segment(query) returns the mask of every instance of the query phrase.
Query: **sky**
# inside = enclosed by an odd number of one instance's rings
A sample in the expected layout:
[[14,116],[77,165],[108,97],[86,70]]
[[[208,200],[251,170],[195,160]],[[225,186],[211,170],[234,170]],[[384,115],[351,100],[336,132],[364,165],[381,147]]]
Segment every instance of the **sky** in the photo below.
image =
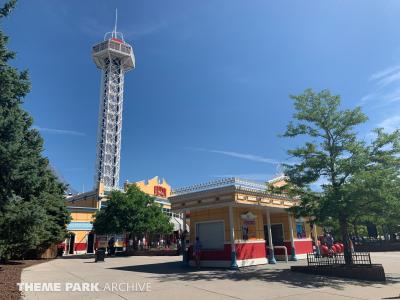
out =
[[17,52],[17,58],[12,63],[16,68],[29,70],[32,88],[23,105],[34,117],[34,126],[40,130],[45,141],[44,155],[48,157],[52,165],[76,191],[86,191],[93,188],[100,81],[100,72],[91,59],[91,46],[102,41],[105,33],[113,29],[116,7],[118,11],[118,29],[132,46],[136,59],[136,68],[126,73],[125,80],[120,183],[147,179],[157,175],[164,178],[175,188],[208,181],[223,177],[240,177],[257,180],[270,179],[281,172],[280,163],[289,161],[287,151],[297,145],[298,141],[280,137],[293,115],[293,101],[288,96],[299,94],[309,87],[315,90],[330,89],[332,93],[342,95],[342,108],[353,108],[359,104],[370,120],[356,129],[360,137],[368,139],[373,128],[384,127],[387,132],[400,127],[400,31],[399,26],[400,2],[396,0],[378,1],[355,0],[351,1],[269,1],[221,0],[143,1],[79,1],[21,0],[10,17],[2,21],[1,26],[10,38],[9,48]]

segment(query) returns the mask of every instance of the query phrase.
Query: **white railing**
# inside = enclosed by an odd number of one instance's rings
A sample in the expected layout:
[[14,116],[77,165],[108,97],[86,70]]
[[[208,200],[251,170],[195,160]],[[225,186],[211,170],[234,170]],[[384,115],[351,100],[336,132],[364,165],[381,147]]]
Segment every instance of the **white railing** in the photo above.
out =
[[172,195],[178,195],[208,190],[223,187],[231,186],[235,186],[236,188],[240,188],[249,189],[257,191],[265,192],[267,187],[266,183],[253,181],[239,178],[232,177],[230,178],[224,178],[204,183],[176,189],[172,191]]
[[285,246],[275,246],[272,248],[277,249],[284,249],[285,257],[285,262],[288,263],[288,256],[287,247]]

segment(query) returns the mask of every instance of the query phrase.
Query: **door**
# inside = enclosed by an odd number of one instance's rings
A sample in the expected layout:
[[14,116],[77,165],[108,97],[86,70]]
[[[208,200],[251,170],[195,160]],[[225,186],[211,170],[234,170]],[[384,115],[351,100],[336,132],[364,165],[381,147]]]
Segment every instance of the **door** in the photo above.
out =
[[[284,244],[284,240],[283,225],[281,224],[272,224],[271,227],[272,238],[272,242],[274,246],[283,246]],[[266,225],[264,225],[264,234],[267,246],[269,244],[268,231],[268,226]]]
[[94,233],[90,232],[92,233],[89,233],[88,237],[87,246],[87,253],[94,253]]
[[75,244],[74,246],[75,240],[75,234],[71,233],[70,237],[69,246],[69,254],[74,254],[74,248]]

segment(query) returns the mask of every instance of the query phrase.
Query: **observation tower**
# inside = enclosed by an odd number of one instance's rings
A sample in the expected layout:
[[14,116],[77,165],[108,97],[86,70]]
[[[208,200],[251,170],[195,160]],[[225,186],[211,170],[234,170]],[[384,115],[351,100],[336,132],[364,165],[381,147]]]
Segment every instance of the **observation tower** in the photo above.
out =
[[97,145],[95,173],[95,188],[101,181],[104,185],[105,192],[119,188],[120,157],[121,145],[122,118],[123,106],[124,82],[124,76],[125,72],[135,68],[135,58],[133,53],[132,46],[126,43],[121,32],[117,32],[117,13],[116,16],[114,30],[105,34],[104,41],[92,47],[92,56],[96,65],[102,72],[100,87],[100,100],[98,120]]

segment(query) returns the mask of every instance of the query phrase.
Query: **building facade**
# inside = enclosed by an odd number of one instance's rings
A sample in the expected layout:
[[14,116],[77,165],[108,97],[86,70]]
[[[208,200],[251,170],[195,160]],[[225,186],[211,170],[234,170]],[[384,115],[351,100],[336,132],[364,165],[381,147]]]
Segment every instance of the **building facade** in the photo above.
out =
[[[282,195],[268,193],[266,184],[237,178],[227,178],[176,190],[172,192],[170,199],[173,212],[181,212],[185,216],[190,212],[190,232],[187,239],[189,243],[188,260],[190,264],[194,264],[193,247],[198,236],[201,246],[201,265],[215,267],[238,267],[276,262],[276,259],[284,259],[286,255],[293,260],[304,258],[306,254],[313,251],[313,241],[317,236],[317,230],[316,226],[311,227],[308,219],[297,219],[286,210],[298,204],[298,200]],[[269,183],[277,186],[284,184],[284,178],[277,178]]]
[[[93,231],[93,224],[95,212],[105,206],[108,198],[109,192],[105,191],[103,183],[99,182],[98,188],[88,192],[66,197],[66,205],[71,214],[72,220],[67,227],[69,234],[67,238],[62,245],[65,254],[80,254],[93,253],[96,248],[107,247],[108,237],[96,236]],[[171,212],[171,205],[168,199],[171,192],[171,187],[165,179],[161,179],[157,176],[151,179],[131,183],[126,182],[124,186],[125,190],[132,184],[136,184],[143,192],[155,197],[155,201],[159,203],[164,213],[170,217],[170,221],[174,226],[174,231],[182,231],[183,221],[180,214]],[[124,251],[129,242],[124,235],[113,235],[116,240],[116,246],[119,251]]]

